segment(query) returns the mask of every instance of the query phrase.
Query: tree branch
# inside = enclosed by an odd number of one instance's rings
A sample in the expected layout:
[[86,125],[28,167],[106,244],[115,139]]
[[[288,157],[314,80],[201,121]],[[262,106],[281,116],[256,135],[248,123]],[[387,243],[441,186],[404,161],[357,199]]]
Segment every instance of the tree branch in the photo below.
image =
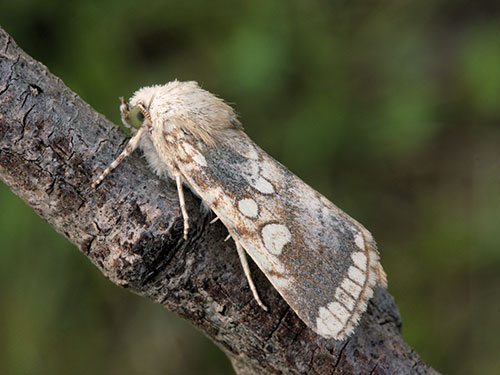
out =
[[253,299],[242,270],[232,241],[224,242],[227,232],[220,222],[210,225],[210,218],[201,214],[198,200],[186,190],[186,202],[192,225],[187,242],[182,239],[183,226],[175,186],[154,176],[138,153],[127,159],[95,190],[90,189],[91,182],[113,159],[123,147],[127,139],[119,129],[85,103],[46,68],[24,53],[4,30],[0,30],[0,177],[13,191],[24,200],[43,218],[78,247],[111,281],[159,303],[190,321],[209,336],[230,357],[237,374],[423,374],[434,373],[403,340],[400,334],[401,319],[393,299],[386,290],[378,289],[354,335],[344,342],[323,339],[306,327],[290,309],[260,271],[252,263],[252,273],[260,293],[271,312],[264,312]]

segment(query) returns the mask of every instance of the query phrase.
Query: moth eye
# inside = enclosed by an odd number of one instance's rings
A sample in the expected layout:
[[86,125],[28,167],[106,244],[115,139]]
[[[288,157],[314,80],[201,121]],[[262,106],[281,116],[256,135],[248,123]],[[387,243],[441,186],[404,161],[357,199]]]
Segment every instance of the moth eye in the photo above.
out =
[[129,112],[128,117],[130,124],[135,128],[139,129],[142,125],[145,117],[138,106],[134,106]]

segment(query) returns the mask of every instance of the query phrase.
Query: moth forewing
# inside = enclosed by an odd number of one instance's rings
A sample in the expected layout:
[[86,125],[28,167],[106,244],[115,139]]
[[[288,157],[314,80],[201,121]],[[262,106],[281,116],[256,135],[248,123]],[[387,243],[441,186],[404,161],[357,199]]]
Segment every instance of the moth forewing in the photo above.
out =
[[182,82],[174,81],[162,86],[145,87],[135,93],[129,103],[121,102],[122,120],[135,127],[130,118],[134,108],[139,108],[145,120],[123,152],[102,174],[96,181],[95,186],[138,145],[142,148],[150,165],[159,176],[167,176],[176,180],[181,208],[184,219],[184,237],[188,234],[188,219],[184,204],[182,185],[187,185],[211,209],[227,228],[230,236],[234,239],[248,282],[256,300],[264,309],[250,275],[244,252],[250,256],[299,317],[314,331],[327,338],[343,339],[352,333],[363,313],[377,283],[385,286],[385,277],[373,239],[367,230],[254,144],[243,131],[231,108],[220,99],[202,89],[194,82]]
[[283,297],[306,324],[321,335],[338,339],[347,337],[353,330],[372,295],[377,280],[378,254],[368,231],[255,145],[244,133],[237,129],[227,133],[224,143],[215,147],[207,146],[184,134],[171,142],[172,153],[178,156],[177,164],[185,179],[222,221],[234,238],[247,252]]

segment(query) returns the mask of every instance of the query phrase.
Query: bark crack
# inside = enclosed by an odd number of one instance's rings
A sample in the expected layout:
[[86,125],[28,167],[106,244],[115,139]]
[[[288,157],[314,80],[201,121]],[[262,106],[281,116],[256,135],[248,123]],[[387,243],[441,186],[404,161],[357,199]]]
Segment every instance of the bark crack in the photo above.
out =
[[340,350],[338,351],[336,360],[334,364],[332,373],[336,373],[340,363],[342,357],[345,349],[349,343],[349,339],[346,339]]

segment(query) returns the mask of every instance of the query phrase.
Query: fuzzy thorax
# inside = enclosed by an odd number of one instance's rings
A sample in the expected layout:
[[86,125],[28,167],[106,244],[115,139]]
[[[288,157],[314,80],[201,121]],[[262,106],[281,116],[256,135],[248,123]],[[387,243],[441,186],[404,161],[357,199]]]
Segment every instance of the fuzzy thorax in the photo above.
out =
[[155,127],[162,126],[166,135],[176,128],[180,129],[192,135],[195,139],[199,139],[211,147],[224,140],[224,132],[229,129],[243,129],[232,108],[221,99],[205,90],[201,89],[195,81],[184,82],[173,81],[163,85],[158,85],[142,88],[135,92],[129,103],[131,108],[139,103],[143,104],[153,119],[162,119],[163,124],[151,124]]

